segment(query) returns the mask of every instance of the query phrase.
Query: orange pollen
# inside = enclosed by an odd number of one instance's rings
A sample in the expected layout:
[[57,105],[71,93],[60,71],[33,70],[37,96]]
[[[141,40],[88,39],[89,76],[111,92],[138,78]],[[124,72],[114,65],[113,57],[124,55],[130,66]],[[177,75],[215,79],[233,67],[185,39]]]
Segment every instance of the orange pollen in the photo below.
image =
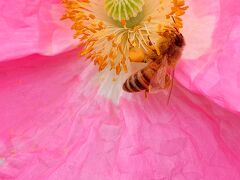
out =
[[[65,7],[65,13],[62,17],[61,20],[69,19],[73,22],[71,29],[75,31],[74,36],[72,36],[80,41],[79,46],[83,48],[81,52],[81,56],[85,56],[98,66],[100,72],[101,71],[108,67],[110,70],[114,70],[116,74],[120,74],[122,72],[128,72],[128,66],[132,62],[142,62],[146,55],[147,51],[154,50],[160,55],[161,51],[156,45],[158,40],[163,36],[163,32],[169,27],[173,27],[179,30],[179,29],[183,27],[183,22],[181,17],[189,7],[185,5],[184,0],[160,0],[158,6],[151,8],[152,12],[135,23],[136,22],[131,22],[131,17],[128,21],[126,17],[120,16],[124,18],[115,23],[107,14],[102,1],[96,0],[62,0],[62,2]],[[135,24],[130,27],[128,27],[130,23]],[[165,9],[164,5],[171,6],[166,8]],[[159,20],[162,18],[166,20]],[[146,15],[142,13],[144,17]]]

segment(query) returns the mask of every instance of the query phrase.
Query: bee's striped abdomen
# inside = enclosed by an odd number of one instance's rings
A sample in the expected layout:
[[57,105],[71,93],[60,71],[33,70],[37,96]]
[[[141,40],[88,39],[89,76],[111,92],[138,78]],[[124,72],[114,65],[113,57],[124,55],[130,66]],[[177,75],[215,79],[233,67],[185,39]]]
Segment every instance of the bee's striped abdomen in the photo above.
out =
[[123,85],[123,90],[127,92],[138,92],[144,90],[148,90],[152,77],[156,74],[157,70],[152,64],[149,64],[148,66],[139,71],[132,75],[127,79]]
[[138,71],[138,72],[130,76],[125,82],[123,86],[123,89],[128,92],[138,92],[142,90],[144,90],[148,88],[149,82],[147,82],[147,81],[143,79],[142,72],[143,71]]

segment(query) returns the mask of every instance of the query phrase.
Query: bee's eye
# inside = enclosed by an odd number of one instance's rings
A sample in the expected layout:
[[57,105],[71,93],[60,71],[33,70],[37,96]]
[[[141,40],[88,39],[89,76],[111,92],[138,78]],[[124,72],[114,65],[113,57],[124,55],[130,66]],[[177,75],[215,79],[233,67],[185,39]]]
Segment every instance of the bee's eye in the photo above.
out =
[[184,43],[183,40],[184,39],[180,36],[176,36],[175,39],[175,45],[180,46],[178,47],[182,47]]

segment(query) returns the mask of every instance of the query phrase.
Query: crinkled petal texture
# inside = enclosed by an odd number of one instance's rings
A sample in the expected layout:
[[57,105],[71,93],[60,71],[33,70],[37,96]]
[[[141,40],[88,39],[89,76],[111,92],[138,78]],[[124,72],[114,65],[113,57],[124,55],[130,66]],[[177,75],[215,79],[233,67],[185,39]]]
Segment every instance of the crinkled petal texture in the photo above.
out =
[[7,2],[0,2],[0,38],[1,42],[0,89],[0,179],[35,180],[49,179],[54,180],[133,180],[165,179],[174,180],[240,180],[240,92],[240,65],[239,61],[240,51],[240,18],[239,3],[234,0],[193,0],[188,2],[190,8],[185,20],[186,27],[184,32],[187,42],[186,51],[181,62],[177,68],[175,83],[169,105],[166,104],[166,97],[161,93],[149,95],[146,100],[142,94],[121,97],[120,103],[116,105],[102,97],[96,96],[97,88],[91,78],[96,72],[95,68],[89,62],[79,58],[78,49],[71,50],[75,42],[71,40],[70,25],[62,22],[58,21],[62,10],[58,1],[30,0],[11,0]]
[[0,53],[0,61],[6,60],[10,60],[26,56],[26,55],[35,53],[49,55],[49,54],[53,55],[66,50],[71,49],[76,42],[72,40],[72,34],[70,30],[70,23],[64,24],[59,20],[64,11],[63,7],[60,5],[59,0],[50,0],[46,1],[42,0],[10,0],[6,1],[0,1],[0,40],[1,44]]
[[[240,5],[239,2],[222,0],[218,1],[209,1],[206,0],[202,1],[191,2],[192,8],[196,13],[190,16],[186,16],[186,25],[184,32],[193,35],[186,36],[189,46],[187,46],[184,56],[185,61],[181,61],[178,69],[177,76],[178,80],[186,87],[199,94],[202,94],[221,106],[231,111],[235,111],[240,112],[240,102],[239,104],[240,95],[239,91],[240,87],[240,63],[239,59],[240,55],[240,13],[239,9]],[[200,22],[192,21],[197,18]]]

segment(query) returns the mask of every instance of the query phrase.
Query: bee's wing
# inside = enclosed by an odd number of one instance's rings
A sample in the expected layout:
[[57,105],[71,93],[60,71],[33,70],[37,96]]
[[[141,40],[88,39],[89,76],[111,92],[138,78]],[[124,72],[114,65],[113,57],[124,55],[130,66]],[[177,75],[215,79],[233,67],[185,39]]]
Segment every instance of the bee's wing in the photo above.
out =
[[150,85],[151,83],[151,91],[155,91],[161,89],[166,89],[169,85],[170,76],[168,74],[168,67],[169,69],[166,58],[164,58],[161,66],[158,70],[156,74],[153,79],[152,78]]

